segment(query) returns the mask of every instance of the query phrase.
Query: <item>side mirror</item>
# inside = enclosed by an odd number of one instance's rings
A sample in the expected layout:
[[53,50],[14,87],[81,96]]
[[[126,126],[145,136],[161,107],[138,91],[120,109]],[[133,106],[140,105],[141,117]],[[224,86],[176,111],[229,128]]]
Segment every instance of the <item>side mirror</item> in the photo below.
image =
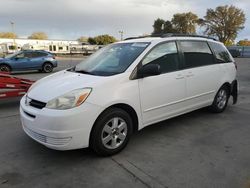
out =
[[154,64],[148,64],[144,66],[139,69],[137,73],[138,77],[141,78],[146,77],[153,76],[161,74],[160,65]]

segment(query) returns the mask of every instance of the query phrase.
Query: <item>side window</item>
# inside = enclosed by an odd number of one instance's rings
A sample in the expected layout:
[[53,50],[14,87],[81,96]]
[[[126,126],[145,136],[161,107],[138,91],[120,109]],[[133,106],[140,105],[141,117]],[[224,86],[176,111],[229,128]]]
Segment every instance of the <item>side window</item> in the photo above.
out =
[[211,42],[209,43],[211,47],[214,51],[216,59],[216,60],[218,63],[222,63],[233,62],[233,61],[230,56],[227,50],[223,45],[218,43]]
[[16,55],[15,58],[24,58],[24,56],[25,58],[24,53],[20,53]]
[[34,52],[33,55],[34,58],[37,58],[47,56],[47,54],[42,52]]
[[143,59],[142,64],[143,65],[150,64],[148,63],[156,64],[160,65],[162,74],[163,73],[170,72],[178,70],[179,58],[176,43],[174,42],[166,42],[168,43],[161,44],[157,46]]
[[214,64],[214,57],[206,41],[180,41],[180,47],[184,55],[185,65],[186,68],[189,68],[203,66],[207,65]]
[[24,55],[25,58],[32,58],[32,53],[30,52],[25,52]]

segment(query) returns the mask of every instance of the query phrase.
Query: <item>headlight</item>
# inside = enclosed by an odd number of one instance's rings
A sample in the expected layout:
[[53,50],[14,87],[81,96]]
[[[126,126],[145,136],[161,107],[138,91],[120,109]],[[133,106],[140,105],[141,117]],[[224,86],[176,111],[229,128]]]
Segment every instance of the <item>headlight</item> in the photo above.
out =
[[46,108],[52,109],[56,109],[61,110],[70,109],[81,105],[87,98],[91,92],[93,90],[90,88],[85,88],[81,89],[77,89],[65,94],[61,96],[51,100],[47,103]]

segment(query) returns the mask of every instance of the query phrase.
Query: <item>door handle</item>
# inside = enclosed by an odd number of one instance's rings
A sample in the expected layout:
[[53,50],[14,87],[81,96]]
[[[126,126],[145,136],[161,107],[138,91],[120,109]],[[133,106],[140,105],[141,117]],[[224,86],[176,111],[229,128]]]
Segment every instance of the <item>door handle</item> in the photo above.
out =
[[179,79],[183,79],[186,78],[182,75],[181,74],[177,75],[176,79],[179,80]]

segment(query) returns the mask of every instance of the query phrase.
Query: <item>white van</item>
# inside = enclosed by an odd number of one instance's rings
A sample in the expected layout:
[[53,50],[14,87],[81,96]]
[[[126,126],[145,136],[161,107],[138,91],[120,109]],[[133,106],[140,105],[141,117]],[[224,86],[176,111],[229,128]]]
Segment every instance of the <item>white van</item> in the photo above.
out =
[[210,38],[195,36],[168,35],[160,37],[154,37],[136,38],[112,44],[101,49],[84,61],[76,66],[44,78],[36,82],[22,99],[20,109],[22,125],[25,132],[36,141],[50,148],[61,150],[67,150],[90,147],[100,155],[112,155],[122,150],[127,144],[132,133],[154,123],[168,119],[197,109],[209,106],[212,111],[219,113],[225,110],[229,98],[233,95],[233,103],[237,102],[238,85],[236,79],[236,65],[232,57],[223,44]]

